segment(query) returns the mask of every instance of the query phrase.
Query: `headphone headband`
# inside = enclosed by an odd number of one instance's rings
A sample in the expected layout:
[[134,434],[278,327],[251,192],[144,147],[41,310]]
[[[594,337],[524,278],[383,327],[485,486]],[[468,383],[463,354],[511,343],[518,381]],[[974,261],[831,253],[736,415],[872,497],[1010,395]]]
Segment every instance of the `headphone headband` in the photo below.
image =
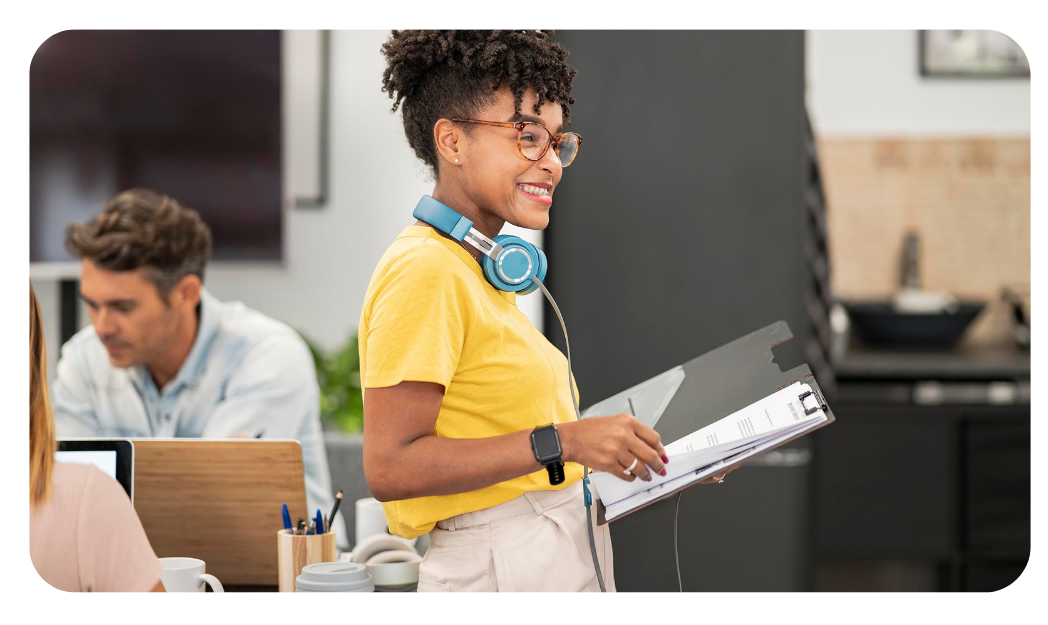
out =
[[461,215],[448,206],[428,195],[423,195],[413,212],[414,217],[429,224],[460,242],[473,227],[473,222],[467,218]]
[[535,291],[536,287],[530,278],[535,277],[540,281],[546,277],[547,265],[544,253],[534,245],[516,236],[500,235],[492,240],[473,227],[473,222],[450,207],[428,195],[423,195],[412,214],[415,218],[428,224],[459,242],[465,241],[482,252],[486,257],[481,262],[485,278],[495,289],[525,294]]

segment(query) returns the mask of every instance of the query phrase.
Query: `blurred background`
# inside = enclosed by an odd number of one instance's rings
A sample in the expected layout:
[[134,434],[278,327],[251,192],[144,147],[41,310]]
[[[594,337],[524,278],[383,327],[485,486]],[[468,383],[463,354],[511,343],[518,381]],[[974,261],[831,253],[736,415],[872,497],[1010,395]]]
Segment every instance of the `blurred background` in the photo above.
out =
[[[813,436],[744,466],[721,485],[689,489],[681,499],[678,521],[681,578],[685,590],[956,591],[1003,589],[1022,573],[1030,552],[1030,98],[1028,61],[1013,40],[991,31],[559,31],[577,70],[571,124],[587,145],[558,188],[550,225],[543,233],[506,229],[541,245],[551,261],[547,282],[566,316],[583,407],[777,320],[786,320],[796,337],[776,351],[779,365],[810,364],[838,420]],[[79,268],[62,249],[64,227],[98,213],[107,198],[130,186],[148,186],[198,210],[215,234],[215,254],[204,284],[220,300],[239,300],[296,328],[315,349],[333,482],[345,485],[350,500],[368,496],[360,461],[361,409],[355,333],[368,280],[382,252],[411,220],[410,210],[434,185],[405,142],[399,116],[381,89],[383,31],[66,31],[43,43],[30,66],[31,278],[43,305],[52,375],[61,343],[89,321],[76,296]],[[672,499],[612,523],[619,590],[676,590]],[[518,299],[521,309],[562,349],[560,328],[535,294]]]

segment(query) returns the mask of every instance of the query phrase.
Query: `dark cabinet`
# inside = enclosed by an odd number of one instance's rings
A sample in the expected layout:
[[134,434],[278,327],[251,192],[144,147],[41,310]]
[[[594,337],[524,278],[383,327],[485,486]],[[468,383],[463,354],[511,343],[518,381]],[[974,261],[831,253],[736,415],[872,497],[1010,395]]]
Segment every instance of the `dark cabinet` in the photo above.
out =
[[1006,588],[1019,578],[1025,569],[1028,557],[1018,560],[981,559],[976,557],[971,559],[964,568],[962,581],[964,590],[976,592],[993,592]]
[[816,590],[940,590],[995,591],[1007,586],[1023,572],[1030,553],[1030,406],[924,406],[909,404],[840,403],[834,405],[837,423],[814,434],[813,504]]
[[975,553],[1026,558],[1030,542],[1030,468],[1031,464],[1029,423],[1018,419],[997,419],[984,417],[967,420],[963,427],[964,462],[962,487],[965,493],[964,522],[965,549]]
[[815,489],[818,494],[815,519],[817,549],[825,556],[920,558],[946,558],[950,556],[955,538],[953,507],[955,497],[952,476],[952,425],[944,418],[922,418],[913,408],[834,405],[839,420],[832,426],[816,433]]

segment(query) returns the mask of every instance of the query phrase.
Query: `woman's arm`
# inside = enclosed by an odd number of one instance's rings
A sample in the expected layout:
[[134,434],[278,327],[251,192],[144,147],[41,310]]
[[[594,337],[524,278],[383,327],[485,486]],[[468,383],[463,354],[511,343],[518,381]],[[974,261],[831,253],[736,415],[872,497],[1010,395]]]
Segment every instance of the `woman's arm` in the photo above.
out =
[[[393,387],[366,388],[364,407],[364,449],[363,458],[365,477],[373,496],[381,502],[426,496],[454,494],[475,490],[537,471],[541,468],[531,449],[530,429],[495,437],[475,439],[455,439],[436,437],[433,433],[443,396],[443,387],[439,384],[424,382],[402,382]],[[557,425],[565,462],[580,462],[595,469],[621,474],[622,479],[632,482],[635,476],[622,474],[622,469],[630,465],[634,457],[639,458],[634,474],[642,479],[650,479],[645,463],[656,472],[663,472],[665,454],[657,433],[630,415],[616,415]]]
[[406,381],[392,387],[366,389],[364,407],[364,440],[363,461],[366,480],[373,496],[380,501],[399,500],[431,495],[445,495],[470,491],[536,471],[541,468],[530,449],[530,431],[523,431],[485,439],[447,439],[433,435],[434,427],[444,394],[442,385],[433,383]]

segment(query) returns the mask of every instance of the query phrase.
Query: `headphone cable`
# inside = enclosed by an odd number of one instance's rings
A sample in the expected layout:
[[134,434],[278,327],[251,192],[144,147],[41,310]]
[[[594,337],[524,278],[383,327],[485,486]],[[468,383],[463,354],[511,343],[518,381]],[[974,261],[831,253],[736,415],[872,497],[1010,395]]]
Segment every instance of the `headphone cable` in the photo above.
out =
[[[585,503],[590,550],[599,586],[601,592],[606,592],[605,586],[596,551],[591,512],[592,498],[589,488],[589,468],[583,465],[584,472],[583,483],[584,499]],[[554,299],[541,281],[532,274],[531,279],[541,290],[552,306],[560,322],[565,340],[567,361],[568,361],[568,385],[577,419],[582,420],[572,378],[571,368],[570,345],[565,323],[561,313]]]

